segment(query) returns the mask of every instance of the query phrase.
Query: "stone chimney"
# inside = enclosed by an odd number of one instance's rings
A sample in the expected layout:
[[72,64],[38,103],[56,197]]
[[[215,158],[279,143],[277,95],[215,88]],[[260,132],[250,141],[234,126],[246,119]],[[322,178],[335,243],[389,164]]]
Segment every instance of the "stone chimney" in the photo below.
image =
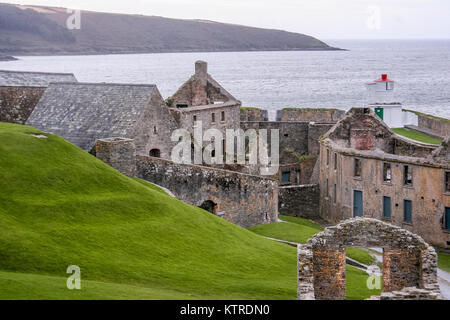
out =
[[203,61],[196,61],[195,64],[195,78],[199,80],[200,80],[206,84],[207,78],[207,62]]
[[192,98],[191,105],[194,106],[208,105],[207,92],[207,63],[203,61],[197,61],[195,64],[195,71],[194,78],[192,84]]

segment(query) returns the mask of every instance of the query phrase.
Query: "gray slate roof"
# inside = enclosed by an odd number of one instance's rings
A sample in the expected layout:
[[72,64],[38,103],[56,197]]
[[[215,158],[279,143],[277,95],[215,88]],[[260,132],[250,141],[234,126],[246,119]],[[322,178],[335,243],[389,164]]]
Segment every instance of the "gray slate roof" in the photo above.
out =
[[26,124],[46,132],[50,132],[58,135],[87,151],[91,150],[97,139],[111,137],[132,137],[132,132],[144,108],[149,106],[152,93],[157,90],[155,85],[110,84],[102,83],[51,83],[34,109]]
[[76,82],[77,80],[72,73],[57,73],[35,72],[14,71],[0,70],[0,86],[17,87],[46,87],[52,82]]

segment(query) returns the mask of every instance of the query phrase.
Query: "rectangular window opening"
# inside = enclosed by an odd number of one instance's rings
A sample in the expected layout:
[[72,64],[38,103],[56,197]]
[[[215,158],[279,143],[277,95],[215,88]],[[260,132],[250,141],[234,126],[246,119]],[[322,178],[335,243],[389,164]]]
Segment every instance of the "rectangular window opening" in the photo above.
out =
[[405,165],[404,168],[404,185],[412,185],[413,181],[412,171],[412,167],[407,165]]
[[361,177],[361,160],[356,158],[354,160],[354,176],[357,177]]
[[446,171],[448,172],[445,172],[445,192],[450,192],[450,172]]
[[383,181],[388,183],[392,182],[392,175],[391,164],[389,163],[383,163]]

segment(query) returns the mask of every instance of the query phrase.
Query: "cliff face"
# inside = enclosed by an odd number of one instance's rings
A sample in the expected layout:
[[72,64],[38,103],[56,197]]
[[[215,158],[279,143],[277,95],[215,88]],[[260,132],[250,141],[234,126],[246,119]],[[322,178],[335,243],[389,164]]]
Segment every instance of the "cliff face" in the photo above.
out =
[[91,54],[124,53],[181,52],[224,51],[321,50],[338,50],[317,39],[307,35],[277,30],[264,29],[200,20],[182,20],[151,16],[115,14],[85,11],[81,11],[79,22],[80,28],[69,29],[66,24],[77,27],[75,16],[63,8],[12,5],[6,4],[0,4],[0,52],[7,54]]

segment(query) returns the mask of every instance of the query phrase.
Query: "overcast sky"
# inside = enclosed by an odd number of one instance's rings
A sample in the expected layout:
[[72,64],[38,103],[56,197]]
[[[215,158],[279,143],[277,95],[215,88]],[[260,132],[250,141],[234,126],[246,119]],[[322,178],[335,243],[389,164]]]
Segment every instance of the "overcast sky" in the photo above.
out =
[[450,0],[274,0],[270,1],[262,0],[114,0],[32,0],[0,1],[4,2],[77,8],[95,11],[152,15],[174,18],[197,19],[204,19],[267,28],[272,28],[308,34],[323,39],[371,39],[450,38]]

